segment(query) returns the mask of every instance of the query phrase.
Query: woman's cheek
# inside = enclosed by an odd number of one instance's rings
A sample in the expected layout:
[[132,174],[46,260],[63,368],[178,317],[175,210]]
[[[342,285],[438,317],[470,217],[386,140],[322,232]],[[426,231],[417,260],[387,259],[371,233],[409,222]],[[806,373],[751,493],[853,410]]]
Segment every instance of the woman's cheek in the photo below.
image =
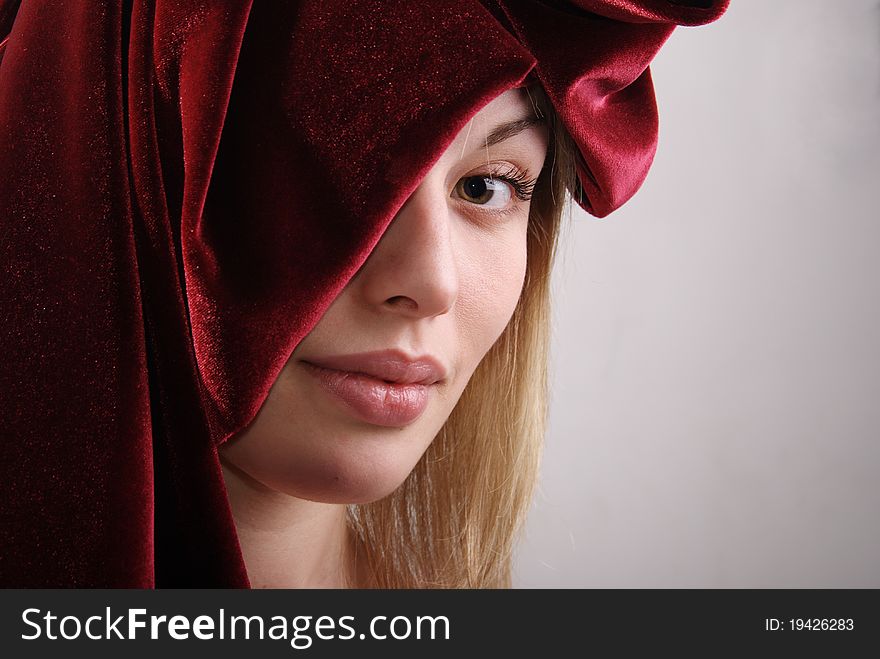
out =
[[458,302],[461,327],[460,332],[464,342],[472,344],[472,348],[479,351],[478,360],[490,348],[501,334],[511,318],[522,290],[526,269],[526,239],[524,230],[504,233],[488,237],[484,235],[468,250],[472,258],[467,259],[463,268],[460,295]]

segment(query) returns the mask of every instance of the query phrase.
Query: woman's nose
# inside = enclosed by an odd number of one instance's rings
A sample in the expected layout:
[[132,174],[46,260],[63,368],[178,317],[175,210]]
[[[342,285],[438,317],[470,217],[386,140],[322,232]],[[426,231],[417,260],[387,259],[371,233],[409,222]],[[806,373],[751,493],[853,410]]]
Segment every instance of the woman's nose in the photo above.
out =
[[411,195],[394,218],[365,264],[360,274],[363,295],[372,307],[384,309],[415,318],[427,318],[447,313],[454,305],[459,289],[459,275],[454,246],[448,197],[441,179],[435,180],[429,175]]

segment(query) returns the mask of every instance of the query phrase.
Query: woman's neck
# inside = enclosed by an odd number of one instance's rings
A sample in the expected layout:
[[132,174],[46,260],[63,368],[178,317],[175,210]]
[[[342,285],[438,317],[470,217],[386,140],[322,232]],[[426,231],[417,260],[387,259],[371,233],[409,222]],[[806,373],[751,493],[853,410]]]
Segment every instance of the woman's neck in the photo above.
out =
[[350,586],[348,540],[345,505],[320,503],[297,498],[266,487],[238,469],[221,460],[224,478],[243,556],[252,588],[344,588]]

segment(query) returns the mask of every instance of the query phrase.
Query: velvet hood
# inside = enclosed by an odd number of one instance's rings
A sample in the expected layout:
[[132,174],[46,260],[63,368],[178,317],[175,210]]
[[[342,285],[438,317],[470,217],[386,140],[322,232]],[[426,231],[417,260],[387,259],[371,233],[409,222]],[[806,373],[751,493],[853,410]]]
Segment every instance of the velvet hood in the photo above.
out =
[[580,149],[578,202],[596,217],[611,213],[636,191],[647,173],[657,142],[657,115],[648,64],[675,26],[708,23],[723,13],[728,0],[457,0],[446,2],[335,0],[288,2],[181,0],[0,0],[0,492],[0,587],[248,587],[216,448],[251,422],[290,354],[369,255],[400,207],[462,127],[482,107],[509,88],[538,80]]

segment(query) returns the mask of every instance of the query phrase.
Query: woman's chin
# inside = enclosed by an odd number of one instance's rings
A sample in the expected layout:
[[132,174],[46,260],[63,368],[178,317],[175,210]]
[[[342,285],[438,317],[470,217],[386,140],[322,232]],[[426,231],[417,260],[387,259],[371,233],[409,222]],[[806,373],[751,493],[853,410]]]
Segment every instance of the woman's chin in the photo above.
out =
[[315,502],[331,504],[365,504],[375,502],[393,493],[405,480],[406,474],[400,477],[380,474],[368,479],[358,477],[352,478],[335,471],[331,474],[310,474],[306,477],[297,478],[294,482],[284,483],[282,491],[294,497]]
[[404,460],[399,451],[351,451],[322,456],[302,455],[283,460],[247,464],[236,460],[236,456],[227,454],[226,459],[263,486],[299,499],[330,504],[366,504],[382,499],[396,490],[405,480],[417,462],[418,456],[413,460]]

